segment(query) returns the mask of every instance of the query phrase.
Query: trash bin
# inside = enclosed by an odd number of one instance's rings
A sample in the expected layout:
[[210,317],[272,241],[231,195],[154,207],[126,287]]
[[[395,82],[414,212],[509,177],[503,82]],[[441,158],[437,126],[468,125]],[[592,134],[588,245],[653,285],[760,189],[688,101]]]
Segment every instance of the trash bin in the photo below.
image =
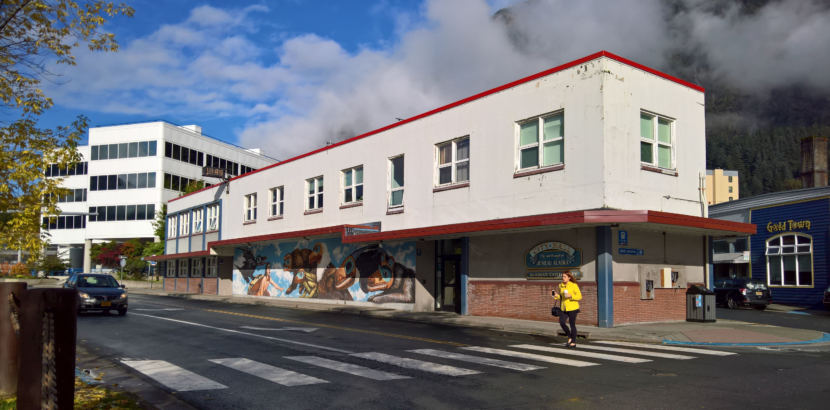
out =
[[715,293],[707,288],[696,285],[689,287],[686,293],[686,320],[694,322],[716,322]]

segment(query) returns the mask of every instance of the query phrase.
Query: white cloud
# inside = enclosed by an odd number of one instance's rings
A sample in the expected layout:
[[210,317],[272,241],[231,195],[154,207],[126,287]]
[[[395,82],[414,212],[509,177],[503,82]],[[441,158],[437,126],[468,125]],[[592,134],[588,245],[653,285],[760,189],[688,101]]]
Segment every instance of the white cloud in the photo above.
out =
[[[420,7],[406,13],[381,0],[369,13],[396,21],[396,37],[351,51],[332,39],[313,33],[288,34],[262,31],[279,27],[279,21],[263,21],[268,8],[257,4],[239,9],[199,6],[178,24],[167,24],[149,35],[124,44],[117,54],[94,54],[78,49],[78,65],[45,91],[61,105],[92,110],[142,114],[155,117],[214,117],[243,118],[245,123],[237,126],[240,145],[262,147],[268,153],[282,159],[321,147],[327,142],[351,137],[525,76],[604,49],[658,69],[667,65],[666,57],[676,50],[694,50],[721,77],[747,90],[763,90],[793,81],[828,90],[830,78],[824,74],[830,60],[830,53],[820,53],[830,41],[830,12],[822,2],[799,0],[771,1],[752,14],[742,14],[728,2],[718,11],[708,1],[686,0],[676,3],[680,12],[674,14],[659,0],[585,0],[576,2],[563,0],[425,0]],[[511,14],[493,17],[494,10],[510,4]]]

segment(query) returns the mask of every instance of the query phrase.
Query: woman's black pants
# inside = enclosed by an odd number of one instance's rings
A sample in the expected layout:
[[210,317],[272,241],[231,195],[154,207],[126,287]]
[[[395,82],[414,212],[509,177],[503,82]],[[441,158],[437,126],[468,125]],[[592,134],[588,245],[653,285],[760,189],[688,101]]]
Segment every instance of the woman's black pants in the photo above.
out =
[[[559,316],[560,325],[568,338],[572,339],[573,343],[576,343],[577,333],[575,323],[577,315],[579,312],[579,310],[574,310],[566,312],[564,310]],[[569,321],[570,329],[567,327]]]

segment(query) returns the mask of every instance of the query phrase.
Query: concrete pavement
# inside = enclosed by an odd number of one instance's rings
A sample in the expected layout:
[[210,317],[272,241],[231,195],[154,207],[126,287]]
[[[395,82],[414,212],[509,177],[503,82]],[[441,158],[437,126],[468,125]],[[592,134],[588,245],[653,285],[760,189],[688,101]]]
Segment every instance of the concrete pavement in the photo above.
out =
[[[718,320],[713,323],[688,322],[684,321],[622,325],[610,329],[584,325],[577,326],[581,336],[589,340],[611,340],[652,343],[723,346],[783,346],[813,344],[830,345],[830,335],[819,331],[768,325],[730,320]],[[169,293],[159,287],[151,289],[144,283],[126,283],[130,293],[146,294],[202,300],[219,301],[240,304],[252,304],[286,308],[325,311],[387,319],[454,326],[480,328],[519,333],[550,336],[555,332],[561,332],[558,323],[496,317],[468,316],[445,312],[410,312],[394,310],[375,305],[347,305],[343,303],[327,303],[302,299],[288,299],[246,296],[225,296]],[[768,310],[784,312],[798,308],[772,304]]]

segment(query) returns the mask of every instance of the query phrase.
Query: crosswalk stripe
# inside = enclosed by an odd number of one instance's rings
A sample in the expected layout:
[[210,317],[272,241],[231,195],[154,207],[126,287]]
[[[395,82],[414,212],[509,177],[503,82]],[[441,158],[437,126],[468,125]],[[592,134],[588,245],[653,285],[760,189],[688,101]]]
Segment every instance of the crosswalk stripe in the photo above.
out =
[[567,349],[525,344],[513,345],[511,347],[523,349],[535,350],[561,354],[586,357],[614,361],[629,363],[639,363],[650,362],[653,360],[640,358],[615,355],[591,352],[587,352],[574,349]]
[[172,390],[179,391],[210,390],[227,388],[227,386],[201,376],[165,361],[159,360],[121,360],[122,363],[140,372],[153,379]]
[[695,359],[695,357],[691,356],[667,353],[648,351],[621,348],[617,348],[606,346],[601,346],[582,344],[578,348],[583,349],[605,351],[638,355],[643,356],[672,359],[682,360]]
[[401,367],[450,376],[463,376],[481,373],[478,371],[430,362],[407,358],[398,357],[382,353],[374,352],[367,352],[365,353],[355,353],[350,355],[352,356],[394,365]]
[[220,359],[211,359],[208,361],[218,364],[249,374],[253,375],[284,386],[292,386],[327,383],[327,381],[299,373],[243,358],[224,358]]
[[636,347],[659,350],[677,351],[717,356],[725,356],[734,355],[737,353],[723,351],[700,349],[681,347],[659,345],[639,343],[616,341],[597,341],[596,343],[632,347]]
[[408,379],[411,377],[372,369],[362,366],[340,362],[320,357],[312,356],[286,356],[285,358],[333,370],[358,376],[380,381],[387,380],[404,379]]
[[508,350],[474,346],[468,346],[466,347],[462,347],[462,349],[480,352],[521,358],[558,364],[577,367],[584,367],[597,365],[597,363],[555,357]]
[[409,352],[437,357],[469,362],[479,364],[505,368],[513,370],[524,371],[529,371],[543,369],[544,367],[522,363],[512,362],[486,357],[476,356],[434,349],[417,349],[415,350],[409,350]]

